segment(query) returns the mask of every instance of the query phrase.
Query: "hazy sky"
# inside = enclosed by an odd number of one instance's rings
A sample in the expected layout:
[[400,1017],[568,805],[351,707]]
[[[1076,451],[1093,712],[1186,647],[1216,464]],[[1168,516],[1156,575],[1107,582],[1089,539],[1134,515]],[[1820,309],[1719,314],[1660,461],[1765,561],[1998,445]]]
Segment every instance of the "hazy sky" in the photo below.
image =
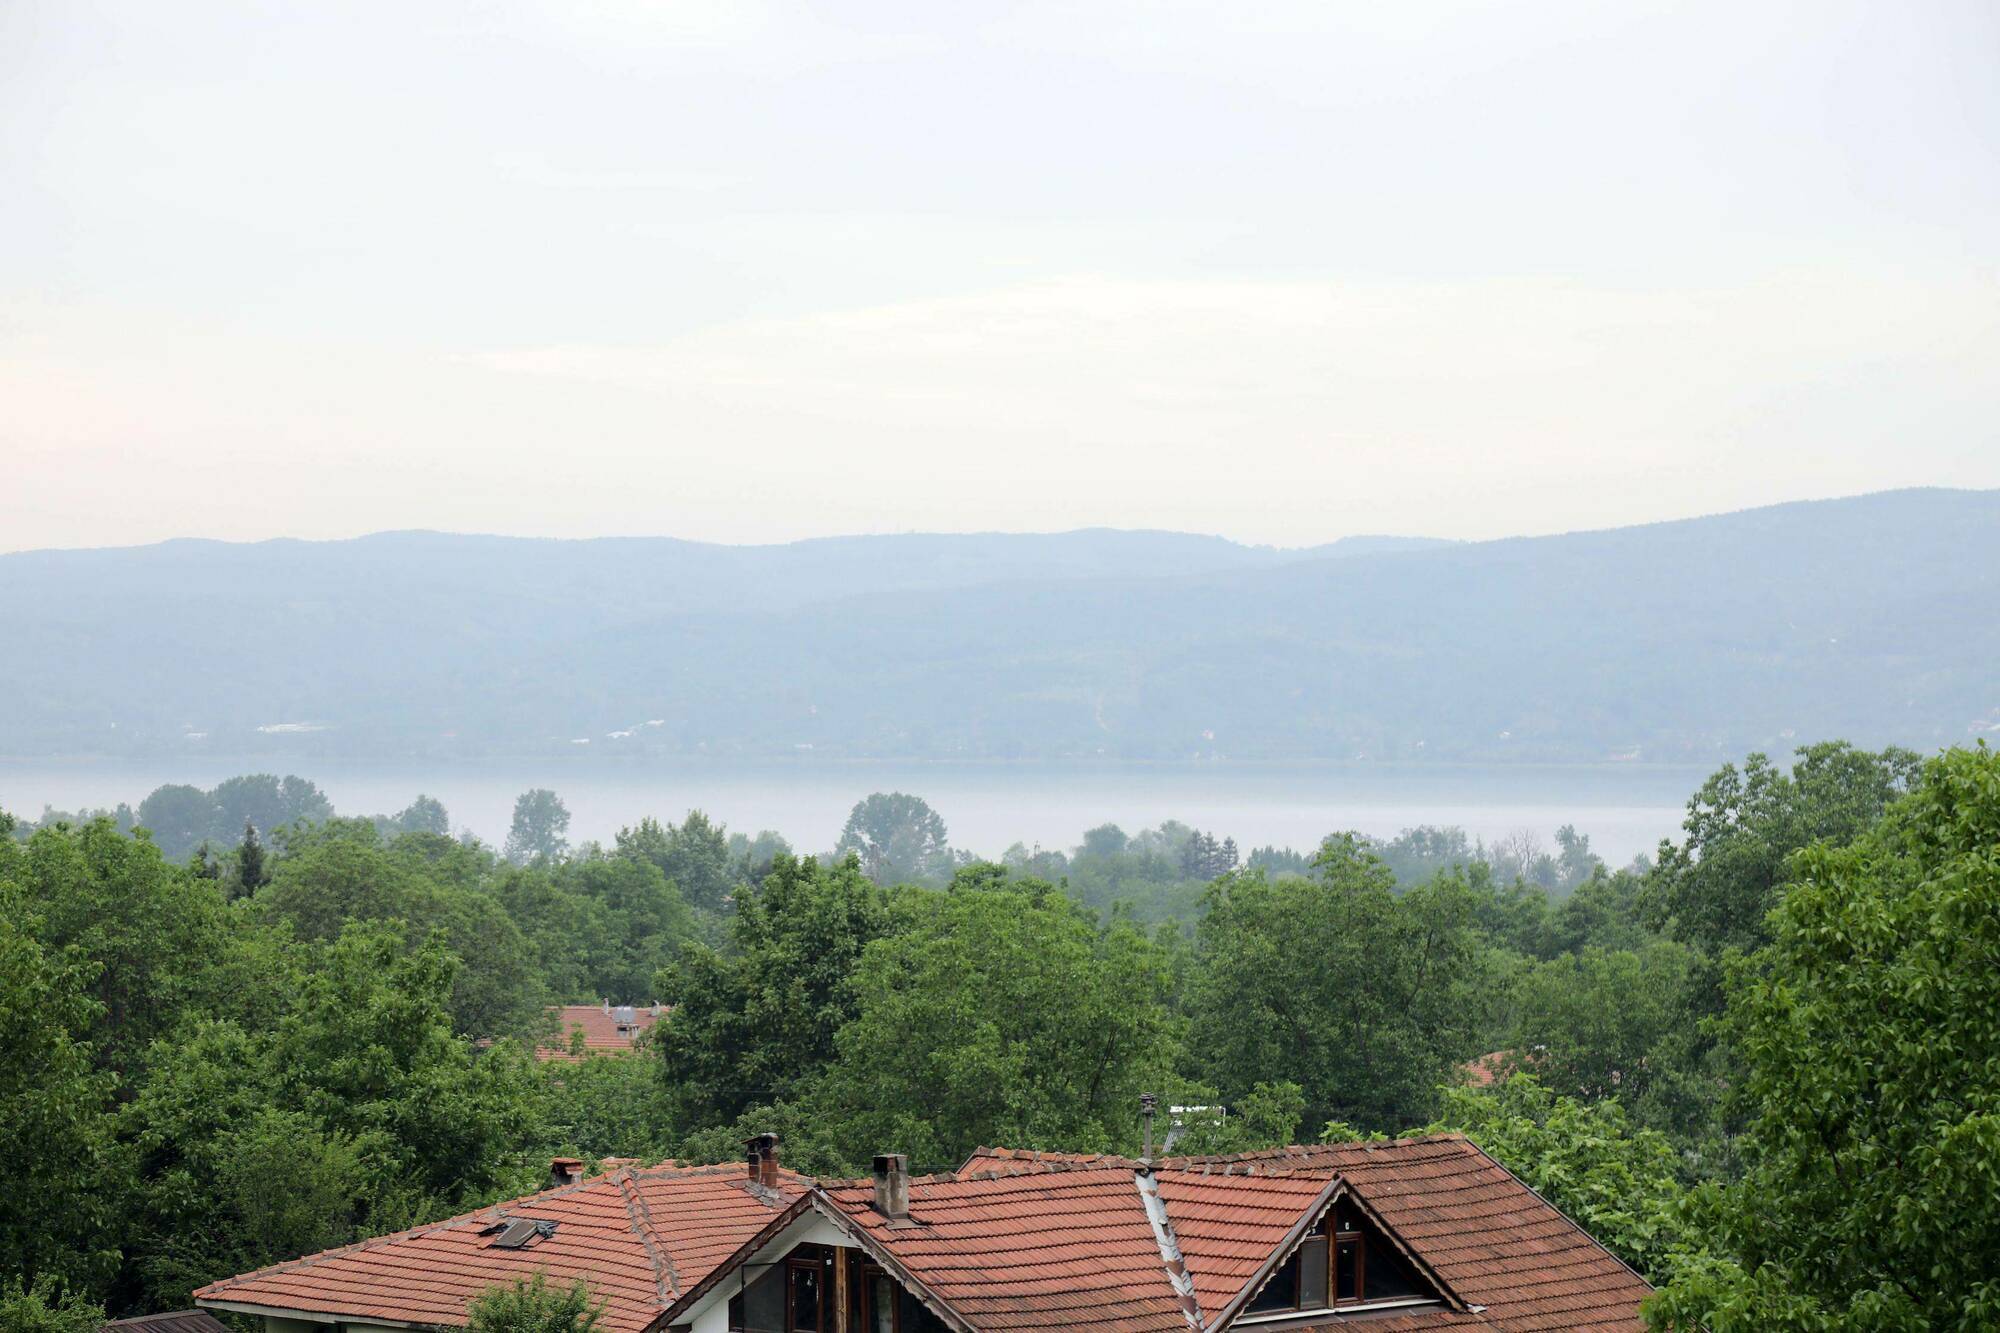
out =
[[257,3],[0,0],[0,549],[431,528],[555,535],[650,533],[747,542],[848,531],[1163,526],[1291,545],[1380,531],[1471,537],[1589,527],[1911,484],[2000,486],[2000,12],[1991,0],[1773,3],[985,3],[975,0],[800,6],[742,0]]

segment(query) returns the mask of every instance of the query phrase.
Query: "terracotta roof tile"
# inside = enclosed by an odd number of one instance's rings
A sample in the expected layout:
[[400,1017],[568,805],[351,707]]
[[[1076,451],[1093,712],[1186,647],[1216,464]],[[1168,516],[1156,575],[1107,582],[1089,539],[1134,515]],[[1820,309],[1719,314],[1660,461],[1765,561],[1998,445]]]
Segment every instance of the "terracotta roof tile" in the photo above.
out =
[[[761,1196],[746,1185],[743,1166],[703,1167],[665,1166],[639,1170],[626,1169],[422,1227],[378,1238],[214,1283],[194,1293],[199,1303],[225,1302],[344,1316],[463,1326],[466,1304],[485,1288],[544,1270],[552,1280],[586,1279],[606,1304],[603,1327],[610,1333],[639,1333],[684,1289],[698,1282],[770,1221],[777,1210],[806,1193],[810,1182],[782,1172],[779,1187]],[[522,1249],[497,1249],[483,1232],[501,1217],[553,1220],[555,1233]]]
[[1652,1288],[1511,1173],[1461,1135],[1442,1135],[1418,1139],[1294,1148],[1227,1158],[1177,1159],[1162,1163],[1163,1195],[1167,1176],[1183,1171],[1199,1175],[1311,1171],[1341,1176],[1466,1304],[1485,1307],[1489,1324],[1518,1333],[1546,1330],[1637,1330],[1643,1328],[1637,1306]]
[[[1637,1330],[1645,1283],[1468,1140],[1452,1135],[1408,1140],[1309,1147],[1231,1157],[1165,1159],[1152,1174],[1162,1224],[1156,1232],[1140,1162],[1109,1156],[980,1150],[958,1172],[911,1181],[910,1225],[892,1226],[874,1210],[872,1181],[826,1183],[819,1198],[947,1306],[979,1330],[1187,1330],[1188,1314],[1170,1276],[1184,1266],[1191,1302],[1208,1324],[1230,1307],[1328,1191],[1344,1187],[1373,1212],[1469,1311],[1427,1310],[1369,1320],[1378,1333],[1482,1326],[1523,1333],[1545,1330]],[[459,1218],[216,1283],[198,1299],[422,1323],[463,1324],[465,1303],[483,1287],[543,1268],[556,1280],[585,1276],[607,1300],[606,1333],[637,1333],[673,1302],[702,1284],[809,1190],[811,1182],[786,1172],[776,1193],[752,1191],[739,1167],[628,1169]],[[503,1213],[558,1221],[556,1234],[524,1250],[497,1250],[481,1231]]]
[[541,1060],[568,1060],[577,1058],[570,1053],[571,1033],[582,1032],[585,1054],[622,1054],[636,1049],[638,1040],[650,1030],[667,1010],[666,1005],[624,1006],[586,1005],[553,1006],[550,1012],[556,1015],[559,1035],[551,1044],[539,1046],[534,1054]]
[[1187,1330],[1187,1322],[1166,1279],[1160,1248],[1128,1165],[1092,1165],[1077,1159],[1035,1161],[1007,1157],[1010,1169],[919,1179],[911,1182],[909,1215],[918,1226],[896,1229],[874,1210],[872,1185],[841,1185],[828,1191],[829,1199],[915,1277],[979,1330],[1094,1328],[1129,1330]]

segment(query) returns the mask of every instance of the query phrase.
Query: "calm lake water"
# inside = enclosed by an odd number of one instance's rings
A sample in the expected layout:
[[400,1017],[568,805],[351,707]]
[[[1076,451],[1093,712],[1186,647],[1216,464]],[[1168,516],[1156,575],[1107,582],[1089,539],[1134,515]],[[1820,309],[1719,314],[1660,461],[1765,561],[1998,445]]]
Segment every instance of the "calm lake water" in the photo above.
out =
[[995,857],[1014,841],[1068,849],[1088,827],[1110,821],[1132,832],[1171,817],[1234,839],[1245,850],[1265,844],[1309,848],[1330,831],[1348,829],[1385,837],[1417,824],[1458,825],[1488,842],[1526,828],[1548,842],[1555,828],[1569,822],[1591,837],[1594,850],[1616,866],[1677,832],[1687,797],[1706,776],[1702,769],[1635,765],[1481,767],[1382,765],[1131,765],[1111,767],[868,763],[753,766],[684,765],[635,767],[588,761],[402,768],[325,763],[277,764],[265,758],[180,764],[57,762],[0,764],[0,808],[35,817],[47,803],[61,809],[134,803],[165,782],[208,785],[241,772],[296,771],[320,784],[342,814],[391,813],[422,792],[444,802],[456,828],[470,828],[492,843],[505,838],[515,795],[537,785],[555,789],[573,813],[571,840],[610,840],[618,828],[647,815],[672,820],[697,807],[736,830],[776,829],[803,851],[832,846],[853,803],[868,792],[901,790],[922,795],[946,819],[953,844]]

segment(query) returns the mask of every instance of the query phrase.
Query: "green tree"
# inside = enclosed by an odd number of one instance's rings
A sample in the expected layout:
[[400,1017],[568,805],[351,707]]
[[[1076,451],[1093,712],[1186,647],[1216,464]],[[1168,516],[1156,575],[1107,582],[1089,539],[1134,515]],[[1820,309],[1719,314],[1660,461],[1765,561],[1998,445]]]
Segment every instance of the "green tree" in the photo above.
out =
[[[21,856],[11,842],[0,842],[0,1160],[7,1162],[8,1182],[0,1192],[0,1272],[26,1279],[49,1278],[88,1288],[107,1280],[115,1266],[117,1198],[113,1186],[111,1098],[118,1082],[115,1074],[95,1069],[90,1047],[80,1040],[103,1010],[84,990],[88,963],[69,964],[36,941],[30,906],[7,878],[8,864]],[[4,1305],[13,1317],[29,1318],[37,1296],[19,1292]]]
[[733,1122],[749,1108],[802,1095],[836,1054],[835,1034],[855,1015],[854,969],[865,948],[889,928],[885,894],[863,875],[852,857],[833,866],[780,854],[760,887],[740,895],[731,924],[731,955],[694,944],[658,977],[658,998],[674,1007],[654,1036],[667,1092],[677,1107],[677,1123],[688,1131]]
[[1696,1240],[1678,1209],[1682,1195],[1674,1148],[1662,1133],[1632,1126],[1616,1100],[1587,1103],[1555,1094],[1523,1073],[1495,1087],[1447,1089],[1438,1119],[1414,1133],[1462,1132],[1642,1274],[1657,1282],[1672,1273],[1678,1256]]
[[722,826],[712,822],[701,810],[691,810],[679,826],[663,826],[651,817],[643,819],[637,827],[619,830],[616,841],[619,852],[646,860],[657,866],[690,905],[709,911],[719,910],[735,884],[730,839]]
[[951,873],[953,863],[945,822],[922,798],[907,793],[875,793],[853,806],[835,850],[837,855],[856,855],[865,874],[877,884],[916,883],[942,883]]
[[1159,948],[1122,920],[1105,927],[1049,884],[1016,880],[1002,888],[956,886],[949,893],[906,888],[895,902],[901,929],[868,945],[855,972],[857,1013],[838,1033],[839,1061],[829,1073],[821,1101],[855,1158],[893,1146],[923,1165],[950,1166],[979,1143],[1128,1152],[1138,1148],[1138,1095],[1164,1081],[1179,1050],[1167,1005],[1168,967]]
[[1841,741],[1800,748],[1790,774],[1761,754],[1751,754],[1740,770],[1727,764],[1710,777],[1688,803],[1683,843],[1662,842],[1647,894],[1654,917],[1670,934],[1714,954],[1730,946],[1751,951],[1768,940],[1766,918],[1788,878],[1788,857],[1815,841],[1847,842],[1863,832],[1908,788],[1921,762],[1913,752],[1892,748],[1873,754]]
[[52,1279],[44,1278],[27,1284],[15,1276],[0,1283],[0,1333],[99,1333],[106,1319],[103,1307],[79,1296]]
[[1545,1086],[1559,1095],[1593,1101],[1615,1096],[1630,1106],[1644,1103],[1656,1074],[1656,1048],[1684,1017],[1682,1002],[1691,964],[1689,949],[1662,939],[1639,951],[1589,950],[1535,965],[1517,979],[1515,1029],[1510,1045],[1522,1064]]
[[268,879],[265,867],[263,850],[255,826],[246,821],[243,827],[243,836],[238,848],[236,862],[236,874],[238,893],[245,896],[255,893]]
[[504,851],[508,859],[519,864],[539,859],[558,860],[568,848],[567,833],[571,820],[570,812],[554,792],[543,787],[523,792],[517,799]]
[[480,1037],[523,1033],[537,1024],[547,997],[532,966],[533,951],[501,903],[479,883],[463,878],[474,869],[454,863],[477,854],[436,835],[408,835],[386,848],[379,844],[372,820],[351,819],[286,830],[266,886],[253,901],[253,910],[264,922],[289,924],[299,938],[319,942],[333,941],[349,921],[396,922],[414,947],[436,929],[465,966],[455,974],[452,1019],[460,1032]]
[[36,916],[36,937],[53,955],[66,951],[84,968],[86,995],[99,1008],[89,1030],[91,1048],[98,1065],[135,1078],[147,1046],[189,1011],[254,1003],[261,992],[252,979],[231,972],[228,965],[237,955],[233,926],[216,882],[195,877],[185,866],[167,863],[150,840],[122,835],[108,818],[79,827],[42,829],[0,867],[0,877],[16,883],[24,909]]
[[479,1294],[467,1307],[467,1325],[472,1333],[590,1333],[600,1324],[605,1302],[595,1297],[582,1278],[563,1286],[549,1286],[545,1272],[537,1271],[530,1277],[491,1287]]
[[1746,1177],[1736,1186],[1703,1186],[1695,1205],[1714,1245],[1671,1284],[1650,1312],[1657,1328],[1733,1330],[1991,1329],[2000,1323],[2000,1009],[1994,1005],[1994,979],[2000,975],[2000,757],[1984,748],[1950,751],[1926,764],[1912,794],[1894,804],[1875,830],[1847,847],[1818,844],[1791,863],[1791,886],[1769,919],[1770,945],[1733,973],[1725,1028],[1743,1063]]
[[1450,1067],[1472,1055],[1480,1022],[1481,961],[1471,923],[1474,899],[1461,879],[1448,875],[1398,898],[1390,871],[1352,837],[1331,838],[1315,859],[1312,877],[1269,880],[1259,871],[1219,879],[1207,894],[1208,913],[1198,927],[1190,1001],[1194,1046],[1204,1078],[1234,1100],[1258,1083],[1282,1078],[1303,1088],[1310,1122],[1353,1121],[1370,1128],[1390,1128],[1422,1116]]
[[137,811],[137,824],[146,830],[168,858],[178,860],[189,856],[204,842],[216,837],[219,820],[217,805],[210,793],[186,784],[171,784],[158,787],[142,801]]

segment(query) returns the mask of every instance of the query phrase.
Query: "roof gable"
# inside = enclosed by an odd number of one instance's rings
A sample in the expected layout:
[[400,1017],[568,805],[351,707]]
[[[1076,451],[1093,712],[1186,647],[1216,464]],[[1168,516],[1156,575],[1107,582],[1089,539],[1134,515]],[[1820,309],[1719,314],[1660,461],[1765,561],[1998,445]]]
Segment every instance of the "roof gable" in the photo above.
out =
[[1481,1307],[1488,1323],[1507,1330],[1638,1330],[1644,1327],[1637,1308],[1652,1287],[1536,1192],[1460,1134],[1445,1134],[1413,1139],[1298,1147],[1228,1157],[1170,1159],[1161,1163],[1162,1173],[1220,1174],[1322,1172],[1343,1176],[1392,1234],[1468,1306]]

